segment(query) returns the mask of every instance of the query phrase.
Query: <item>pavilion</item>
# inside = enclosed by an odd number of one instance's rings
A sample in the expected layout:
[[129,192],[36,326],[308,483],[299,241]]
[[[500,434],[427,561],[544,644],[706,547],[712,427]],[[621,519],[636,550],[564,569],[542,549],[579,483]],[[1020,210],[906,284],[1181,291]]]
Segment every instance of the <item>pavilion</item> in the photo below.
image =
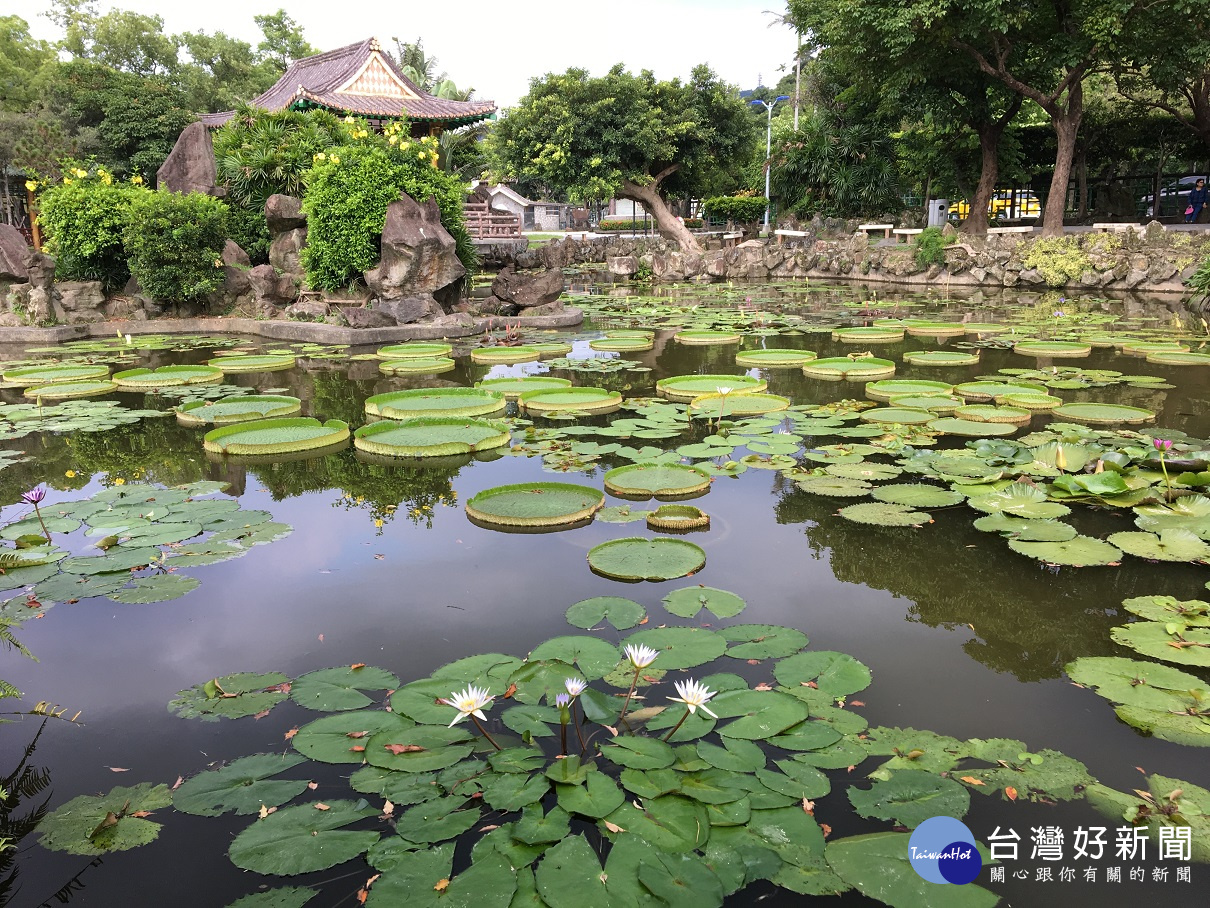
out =
[[[349,115],[367,118],[374,127],[395,119],[408,118],[413,136],[435,135],[444,130],[472,124],[491,117],[497,108],[493,101],[462,101],[439,98],[423,90],[407,78],[393,59],[382,50],[376,38],[370,39],[293,62],[273,86],[249,102],[250,106],[274,112],[283,110],[321,108],[342,116]],[[200,121],[212,129],[220,127],[234,115],[234,110],[201,115]]]

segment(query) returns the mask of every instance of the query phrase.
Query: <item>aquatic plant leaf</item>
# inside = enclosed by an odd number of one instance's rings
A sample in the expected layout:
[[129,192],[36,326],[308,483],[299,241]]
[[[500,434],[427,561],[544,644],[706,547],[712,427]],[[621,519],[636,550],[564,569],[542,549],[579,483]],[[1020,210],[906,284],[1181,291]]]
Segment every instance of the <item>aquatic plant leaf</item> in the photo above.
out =
[[1013,516],[1029,519],[1053,519],[1063,517],[1070,513],[1070,508],[1056,502],[1048,501],[1045,493],[1033,486],[1020,482],[1014,482],[1004,489],[968,498],[968,504],[975,509],[990,514],[1003,512]]
[[917,527],[933,521],[931,515],[925,512],[912,510],[906,506],[879,502],[868,502],[848,506],[840,509],[837,513],[842,517],[853,522],[884,527]]
[[1136,507],[1136,525],[1139,529],[1158,533],[1165,529],[1186,529],[1204,540],[1210,540],[1210,498],[1201,495],[1183,497],[1169,505],[1150,505]]
[[429,845],[454,839],[471,829],[480,819],[480,811],[477,805],[466,809],[453,809],[463,803],[463,799],[449,797],[424,802],[408,809],[397,819],[396,832],[402,838],[420,845]]
[[1145,793],[1137,790],[1129,794],[1113,790],[1099,783],[1091,784],[1086,793],[1087,800],[1102,814],[1114,820],[1144,827],[1152,833],[1152,840],[1158,839],[1160,829],[1167,827],[1182,827],[1190,830],[1190,856],[1193,861],[1204,863],[1210,862],[1210,791],[1186,781],[1154,774],[1147,777]]
[[725,653],[732,658],[753,659],[780,658],[792,655],[807,645],[809,641],[807,635],[795,629],[772,625],[747,624],[727,627],[719,631],[731,645]]
[[597,638],[584,636],[569,636],[552,638],[538,646],[528,655],[531,661],[556,660],[578,667],[588,680],[600,679],[617,665],[619,653],[616,647]]
[[566,614],[567,621],[574,626],[586,629],[590,629],[606,620],[616,629],[623,630],[636,626],[645,614],[647,609],[639,603],[626,598],[602,596],[581,600],[568,608]]
[[625,801],[625,794],[609,776],[599,772],[592,772],[587,774],[583,785],[555,784],[559,806],[571,814],[576,814],[594,819],[600,819],[614,812]]
[[365,759],[372,765],[403,772],[428,772],[453,766],[471,754],[474,747],[470,732],[462,725],[452,727],[423,725],[408,728],[390,727],[358,742],[365,746]]
[[171,600],[182,597],[200,585],[200,580],[183,575],[161,574],[148,577],[135,578],[129,587],[125,587],[109,594],[114,601],[131,604],[138,603],[151,603]]
[[602,878],[602,866],[595,852],[582,835],[574,835],[563,840],[545,853],[535,872],[536,885],[543,901],[552,908],[610,908],[611,903]]
[[976,529],[986,532],[998,532],[1008,537],[1034,542],[1061,542],[1071,540],[1078,535],[1075,527],[1056,520],[1021,519],[1001,512],[978,518],[973,524]]
[[540,804],[535,804],[523,809],[521,818],[516,822],[514,829],[514,838],[523,843],[532,845],[561,842],[570,834],[570,815],[558,805],[545,812]]
[[1169,666],[1117,657],[1083,657],[1064,667],[1072,681],[1095,690],[1099,695],[1119,705],[1116,711],[1119,718],[1140,730],[1177,743],[1196,746],[1210,746],[1210,687],[1196,677]]
[[200,718],[206,721],[216,721],[220,718],[239,718],[253,715],[272,708],[287,697],[287,693],[279,688],[290,680],[281,673],[254,673],[242,672],[219,677],[196,685],[179,693],[168,705],[169,710],[184,718]]
[[757,770],[755,774],[758,781],[770,790],[787,796],[796,800],[820,798],[828,794],[831,788],[830,780],[818,769],[804,762],[793,760],[774,761],[781,772],[765,769]]
[[440,894],[438,887],[442,881],[448,881],[452,875],[454,842],[437,847],[400,854],[389,867],[383,869],[382,874],[370,889],[366,908],[391,908],[402,904],[415,905],[419,908],[432,908],[437,905]]
[[647,510],[636,509],[628,505],[620,506],[603,507],[596,513],[595,518],[598,522],[611,523],[631,523],[645,520],[652,512]]
[[[9,524],[0,529],[0,538],[8,540],[16,540],[23,536],[30,535],[36,536],[45,540],[42,536],[42,526],[36,515]],[[79,520],[69,517],[62,517],[50,515],[43,515],[47,532],[52,534],[71,533],[82,525]]]
[[660,850],[669,853],[684,853],[703,847],[710,837],[709,815],[704,804],[675,794],[670,794],[644,801],[642,811],[630,803],[625,803],[603,820],[640,837]]
[[699,756],[712,766],[732,772],[749,773],[765,767],[766,757],[760,746],[742,738],[721,738],[722,746],[709,742],[700,742],[696,745]]
[[1129,647],[1147,656],[1169,662],[1198,667],[1210,667],[1210,627],[1185,627],[1179,624],[1144,621],[1113,628],[1111,632],[1112,639],[1121,645]]
[[1020,554],[1048,563],[1076,567],[1109,565],[1121,561],[1122,554],[1119,549],[1107,542],[1090,537],[1078,535],[1069,540],[1060,542],[1027,542],[1014,539],[1007,540],[1009,547]]
[[766,739],[804,721],[808,716],[809,710],[805,702],[776,691],[723,691],[710,701],[710,707],[718,716],[720,720],[735,719],[735,721],[721,725],[719,733],[724,737],[752,740]]
[[1153,596],[1137,597],[1124,600],[1122,604],[1127,611],[1151,621],[1178,621],[1188,626],[1210,626],[1210,603],[1202,600],[1178,600],[1172,596]]
[[795,751],[816,751],[840,741],[843,735],[829,723],[821,721],[808,721],[792,727],[769,739],[769,743],[786,750]]
[[123,572],[149,564],[161,558],[161,551],[157,548],[134,548],[116,547],[110,551],[100,555],[68,558],[61,563],[61,567],[64,572],[76,574],[90,574]]
[[545,796],[550,786],[549,780],[542,774],[527,775],[518,773],[507,773],[496,777],[486,784],[483,789],[483,799],[492,809],[502,811],[518,811],[531,804],[537,803]]
[[366,765],[355,771],[350,778],[350,784],[354,791],[370,794],[377,794],[397,805],[411,805],[442,796],[442,791],[435,783],[436,773],[402,773],[380,767]]
[[890,757],[872,777],[882,779],[889,778],[891,772],[907,769],[917,769],[935,773],[945,772],[956,767],[964,752],[962,741],[926,730],[892,727],[874,727],[859,743],[869,755]]
[[108,595],[128,582],[125,576],[105,574],[83,575],[60,573],[38,583],[33,590],[38,599],[63,602]]
[[870,898],[894,908],[993,908],[1000,899],[998,895],[973,883],[960,886],[931,883],[920,876],[909,861],[908,833],[883,832],[842,838],[827,844],[825,853],[828,864],[842,880]]
[[94,857],[107,853],[126,850],[150,843],[158,837],[161,824],[138,814],[168,807],[171,803],[171,794],[165,784],[143,783],[132,787],[116,787],[102,796],[81,795],[61,805],[38,824],[39,844],[51,850]]
[[724,889],[722,881],[710,866],[694,853],[662,854],[655,852],[639,865],[638,876],[643,887],[672,908],[719,908],[723,905]]
[[175,809],[198,816],[218,816],[229,811],[238,814],[255,814],[261,806],[277,807],[308,789],[308,779],[266,781],[273,776],[305,761],[303,756],[288,754],[259,754],[241,758],[219,769],[199,773],[188,779],[172,793],[172,804]]
[[[727,641],[721,634],[702,628],[666,627],[640,631],[626,638],[624,643],[645,645],[659,651],[659,655],[650,668],[662,671],[691,668],[708,663],[722,655],[727,647]],[[645,669],[643,673],[651,674],[651,669]],[[630,685],[627,678],[626,686]]]
[[865,481],[828,475],[805,475],[795,479],[796,486],[801,490],[809,494],[820,495],[830,497],[862,497],[868,494],[874,487],[871,483]]
[[611,743],[601,747],[601,755],[612,762],[630,769],[646,770],[663,769],[672,766],[676,758],[670,745],[658,739],[633,736],[620,736],[612,739]]
[[643,500],[654,497],[662,499],[693,495],[708,489],[711,481],[709,474],[697,468],[678,464],[637,463],[609,470],[604,476],[605,489],[615,496]]
[[1020,796],[1032,800],[1071,800],[1081,797],[1086,787],[1095,781],[1082,763],[1053,750],[1043,750],[1033,754],[1022,753],[1013,758],[1001,759],[999,766],[991,769],[965,769],[960,779],[982,794],[991,795],[1007,787],[1014,787]]
[[319,670],[302,675],[293,682],[290,694],[292,699],[301,706],[309,709],[323,711],[355,710],[369,705],[375,701],[361,692],[368,690],[393,690],[399,686],[399,680],[395,675],[373,666],[359,665]]
[[210,430],[204,435],[203,446],[207,452],[228,455],[275,455],[323,449],[345,444],[350,436],[349,426],[342,421],[333,419],[323,422],[310,417],[285,417],[239,422]]
[[868,791],[850,786],[847,791],[849,800],[861,816],[891,821],[898,825],[914,828],[925,820],[935,816],[948,816],[960,819],[966,815],[970,806],[970,792],[960,784],[948,778],[942,778],[933,773],[919,770],[899,770],[886,781],[876,781]]
[[374,830],[356,831],[341,828],[378,814],[378,810],[352,801],[335,800],[326,803],[327,809],[320,809],[313,803],[284,808],[256,821],[233,839],[228,854],[233,863],[242,869],[270,875],[292,875],[326,869],[363,854],[378,840],[379,834]]
[[662,600],[667,610],[674,615],[685,618],[694,618],[703,607],[719,618],[729,618],[738,615],[746,606],[746,602],[734,593],[709,587],[698,585],[684,588],[670,592]]
[[245,527],[231,527],[215,533],[207,540],[208,544],[213,545],[226,542],[232,542],[244,547],[266,544],[284,538],[293,532],[293,527],[287,524],[276,522],[261,522]]
[[965,496],[961,493],[922,483],[902,483],[898,484],[880,486],[872,492],[872,497],[878,501],[905,506],[911,508],[942,507],[956,504],[964,500]]
[[553,707],[534,704],[526,704],[511,707],[502,714],[501,719],[506,727],[522,735],[528,734],[533,737],[543,737],[555,735],[550,723],[557,725],[559,721],[559,711]]
[[244,896],[229,904],[226,908],[301,908],[317,894],[318,890],[302,887],[281,887]]
[[786,687],[811,686],[833,697],[842,697],[865,689],[871,683],[872,677],[868,667],[848,654],[832,651],[812,651],[791,656],[778,662],[774,669],[774,675],[778,682]]
[[645,580],[658,581],[673,579],[695,573],[705,565],[706,553],[698,546],[680,539],[631,537],[609,541],[593,547],[588,553],[588,563],[594,571],[610,578],[634,582]]
[[1203,561],[1210,558],[1210,546],[1188,530],[1176,528],[1160,530],[1158,534],[1140,531],[1115,533],[1106,538],[1109,542],[1128,554],[1141,558],[1158,561],[1181,562]]
[[379,732],[402,731],[412,727],[411,720],[392,713],[379,710],[363,710],[322,717],[302,726],[292,740],[293,747],[301,753],[317,762],[361,764],[365,761],[365,748],[371,736]]

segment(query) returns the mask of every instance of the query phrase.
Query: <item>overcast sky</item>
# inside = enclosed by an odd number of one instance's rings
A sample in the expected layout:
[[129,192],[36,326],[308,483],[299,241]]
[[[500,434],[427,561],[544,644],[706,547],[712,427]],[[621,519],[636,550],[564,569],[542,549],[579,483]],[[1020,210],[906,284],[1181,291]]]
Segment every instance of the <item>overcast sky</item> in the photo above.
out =
[[[381,2],[355,3],[267,0],[207,0],[203,2],[127,0],[115,4],[98,2],[100,12],[119,7],[162,16],[167,33],[220,30],[256,44],[260,36],[251,16],[285,6],[312,44],[325,51],[375,35],[389,45],[392,36],[409,42],[421,37],[427,51],[460,87],[473,85],[477,97],[495,100],[501,107],[513,104],[527,91],[529,78],[578,66],[598,75],[622,61],[633,71],[650,68],[658,78],[687,77],[695,63],[706,62],[727,81],[745,88],[756,87],[761,76],[770,85],[780,76],[776,68],[793,58],[794,34],[764,11],[784,12],[783,0],[599,0],[595,2],[551,2],[536,0],[515,4],[493,0],[463,0],[459,2]],[[60,35],[43,14],[51,7],[48,0],[32,0],[20,11],[37,37],[52,39]]]

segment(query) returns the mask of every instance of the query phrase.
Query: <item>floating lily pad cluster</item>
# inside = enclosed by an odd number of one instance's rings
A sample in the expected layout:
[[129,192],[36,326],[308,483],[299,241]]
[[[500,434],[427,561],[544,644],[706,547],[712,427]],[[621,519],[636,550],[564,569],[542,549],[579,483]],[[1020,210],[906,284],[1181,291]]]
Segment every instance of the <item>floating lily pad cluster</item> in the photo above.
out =
[[35,404],[0,404],[0,440],[20,439],[32,433],[45,433],[64,434],[78,432],[99,432],[135,423],[142,419],[166,415],[161,410],[131,409],[113,401],[70,400],[57,404],[39,406]]

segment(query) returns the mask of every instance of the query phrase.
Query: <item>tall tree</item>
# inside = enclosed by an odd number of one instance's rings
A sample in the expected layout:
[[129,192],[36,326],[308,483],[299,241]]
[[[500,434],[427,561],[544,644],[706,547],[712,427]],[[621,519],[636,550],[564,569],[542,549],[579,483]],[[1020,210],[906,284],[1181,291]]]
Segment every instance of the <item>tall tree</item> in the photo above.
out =
[[144,76],[172,74],[178,64],[178,45],[176,37],[165,34],[163,17],[145,15],[127,10],[113,10],[98,16],[94,2],[83,3],[78,0],[54,0],[50,18],[65,30],[61,47],[75,59],[86,60],[126,72]]
[[283,8],[271,14],[254,15],[253,20],[262,32],[263,38],[257,48],[260,59],[274,67],[278,75],[284,72],[288,65],[295,60],[314,55],[320,52],[306,40],[301,27]]
[[618,63],[605,77],[594,78],[578,68],[532,80],[528,94],[494,127],[489,136],[489,157],[499,178],[535,178],[572,201],[617,197],[638,201],[654,217],[661,234],[677,242],[684,251],[700,251],[700,245],[668,207],[670,197],[696,195],[723,174],[738,174],[754,143],[753,124],[736,92],[705,66],[695,67],[690,81],[657,81],[649,70],[635,76]]
[[175,80],[185,93],[187,106],[196,111],[211,111],[230,110],[256,96],[273,84],[281,74],[275,64],[260,59],[250,43],[229,36],[220,31],[209,35],[204,32],[185,32],[177,37],[189,58],[178,67]]
[[17,15],[0,16],[0,110],[19,111],[26,109],[34,99],[35,95],[32,85],[36,72],[55,55],[53,47],[47,42],[34,39],[30,34],[28,23]]
[[1140,40],[1130,45],[1130,52],[1117,74],[1119,91],[1133,100],[1169,114],[1198,137],[1206,149],[1210,149],[1210,3],[1205,0],[1187,0],[1179,4],[1160,3],[1146,11],[1150,25],[1139,29]]
[[406,76],[419,87],[426,91],[433,92],[435,88],[447,79],[446,72],[438,72],[438,59],[424,50],[423,41],[420,37],[414,42],[403,42],[397,37],[393,37],[396,46],[395,59]]

